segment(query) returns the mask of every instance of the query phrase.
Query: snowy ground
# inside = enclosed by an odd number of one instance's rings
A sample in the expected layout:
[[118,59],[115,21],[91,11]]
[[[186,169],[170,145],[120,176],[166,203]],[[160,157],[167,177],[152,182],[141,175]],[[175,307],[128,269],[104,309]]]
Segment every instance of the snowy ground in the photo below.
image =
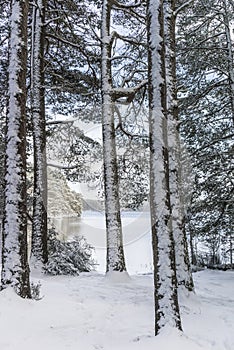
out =
[[0,293],[0,350],[104,350],[234,350],[234,271],[225,272],[205,270],[194,274],[196,293],[189,296],[180,295],[180,302],[184,333],[169,329],[162,332],[158,337],[154,337],[154,317],[153,294],[152,259],[149,229],[149,215],[145,213],[123,213],[123,227],[127,268],[132,277],[117,278],[107,278],[102,273],[105,269],[105,239],[104,218],[102,214],[85,213],[80,221],[75,224],[71,231],[80,234],[84,234],[88,241],[96,247],[95,256],[98,262],[97,271],[76,277],[54,277],[33,275],[33,280],[36,284],[39,279],[42,285],[41,290],[42,299],[38,301],[22,300],[9,289]]
[[120,280],[109,279],[98,273],[83,274],[78,277],[52,277],[42,276],[40,280],[42,284],[41,291],[43,298],[39,301],[23,300],[18,297],[10,290],[0,292],[0,350],[12,350],[19,349],[29,350],[33,349],[58,350],[74,349],[87,350],[172,350],[234,350],[234,335],[233,331],[234,319],[234,272],[218,272],[209,270],[195,273],[196,295],[181,297],[181,309],[184,331],[184,335],[169,329],[156,338],[153,334],[153,284],[152,275],[140,275]]

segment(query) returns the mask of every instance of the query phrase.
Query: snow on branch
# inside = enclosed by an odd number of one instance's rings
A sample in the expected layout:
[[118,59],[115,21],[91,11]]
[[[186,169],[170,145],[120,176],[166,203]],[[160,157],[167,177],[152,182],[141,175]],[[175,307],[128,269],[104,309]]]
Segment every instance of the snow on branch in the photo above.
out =
[[134,87],[130,88],[121,88],[123,87],[117,88],[113,88],[111,93],[113,98],[115,102],[116,101],[119,99],[124,97],[128,99],[127,100],[126,102],[130,103],[134,99],[135,95],[140,89],[144,87],[148,84],[148,80],[143,80],[143,81]]
[[216,144],[225,140],[230,140],[228,139],[232,140],[234,136],[234,134],[232,133],[227,135],[226,135],[219,138],[215,139],[211,141],[199,148],[195,150],[192,154],[193,155],[194,155],[200,152],[200,151],[210,147]]
[[48,121],[46,124],[47,126],[56,125],[73,124],[74,124],[74,122],[78,119],[67,119],[63,120],[56,120]]
[[122,131],[122,133],[126,135],[128,138],[132,140],[132,139],[137,138],[144,138],[147,136],[139,134],[134,134],[128,131],[124,126],[123,119],[122,121],[122,116],[119,109],[117,105],[115,105],[115,111],[118,117],[119,122],[118,123],[116,127],[116,131],[118,129]]
[[125,4],[123,4],[115,0],[111,0],[112,6],[114,6],[121,9],[128,9],[135,8],[141,6],[141,1],[133,3]]
[[58,40],[58,41],[68,45],[72,47],[76,48],[87,58],[91,57],[89,56],[94,56],[91,52],[87,50],[87,52],[82,48],[80,44],[75,43],[69,40],[65,39],[60,36],[55,35],[51,33],[47,33],[47,36],[53,39]]
[[113,31],[111,34],[111,40],[114,40],[116,38],[121,40],[130,44],[137,45],[141,45],[145,47],[147,47],[147,43],[142,41],[137,40],[131,37],[125,36],[120,34],[116,31]]
[[77,165],[71,166],[67,165],[63,165],[54,163],[47,163],[47,166],[50,167],[51,167],[63,170],[72,170],[77,169]]
[[174,13],[175,18],[178,14],[179,13],[185,8],[190,5],[194,2],[194,0],[190,0],[186,2],[177,8],[174,12]]
[[87,18],[86,18],[89,25],[90,30],[91,30],[95,37],[98,41],[100,44],[101,42],[101,38],[100,37],[95,31],[93,27],[91,22],[90,21],[89,17],[87,15]]
[[138,73],[146,73],[147,71],[148,70],[137,69],[135,70],[133,70],[130,74],[125,77],[124,78],[122,84],[121,88],[122,86],[122,88],[133,79],[134,75]]

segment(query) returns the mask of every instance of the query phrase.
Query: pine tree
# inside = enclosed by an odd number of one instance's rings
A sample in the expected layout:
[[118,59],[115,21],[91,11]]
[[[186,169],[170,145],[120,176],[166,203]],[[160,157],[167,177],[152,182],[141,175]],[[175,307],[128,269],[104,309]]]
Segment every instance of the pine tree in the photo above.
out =
[[0,155],[2,162],[1,160],[0,169],[0,229],[1,227],[0,231],[2,231],[2,222],[4,214],[4,201],[5,183],[4,179],[5,171],[5,150],[4,135],[4,131],[1,127],[0,130]]
[[46,96],[46,101],[50,106],[50,111],[76,117],[78,113],[80,119],[93,121],[96,116],[100,121],[100,56],[100,39],[98,33],[100,26],[100,5],[98,8],[98,2],[93,0],[88,2],[76,0],[68,0],[65,2],[47,0],[46,23],[46,41],[45,50],[46,72],[45,76]]
[[164,24],[163,1],[149,0],[147,4],[148,30],[148,37],[149,51],[148,55],[149,75],[149,107],[150,129],[150,204],[152,233],[154,268],[154,285],[155,307],[155,334],[157,335],[163,327],[167,326],[176,327],[181,330],[181,323],[178,303],[175,252],[172,222],[172,210],[171,205],[169,181],[168,146],[168,129],[166,91],[165,45],[164,36]]
[[26,74],[27,52],[27,27],[28,1],[21,1],[11,0],[11,6],[9,52],[9,80],[6,143],[6,174],[5,179],[6,183],[5,192],[5,204],[3,236],[2,271],[1,275],[2,289],[10,286],[16,289],[16,291],[22,298],[30,298],[31,296],[29,277],[29,270],[27,252],[27,225],[26,202],[26,99]]
[[0,7],[1,18],[0,25],[0,79],[0,84],[1,88],[0,95],[0,110],[1,110],[0,114],[1,118],[3,118],[5,114],[6,101],[7,89],[7,76],[8,54],[8,44],[9,32],[8,21],[10,10],[10,2],[2,1],[1,0]]
[[184,203],[182,189],[182,170],[181,151],[179,129],[179,121],[178,108],[177,89],[176,66],[176,15],[175,0],[166,0],[164,3],[164,29],[165,51],[166,83],[167,87],[166,102],[168,125],[168,140],[169,162],[169,172],[170,192],[172,211],[172,225],[175,244],[176,265],[178,285],[183,285],[190,291],[192,291],[194,287],[190,265],[187,240],[185,226],[185,210],[182,203]]
[[111,2],[108,0],[103,0],[102,19],[101,37],[102,43],[102,117],[103,139],[104,176],[105,192],[106,223],[107,237],[107,272],[115,271],[119,271],[121,272],[126,270],[123,247],[122,229],[121,222],[119,198],[119,184],[117,168],[117,160],[115,138],[114,111],[114,101],[112,95],[111,96],[113,86],[112,85],[111,60],[111,55],[113,40],[110,34],[111,8]]
[[45,108],[45,87],[44,76],[45,72],[44,57],[45,35],[45,23],[46,0],[39,0],[33,5],[32,26],[32,32],[31,65],[31,109],[33,132],[34,154],[34,183],[33,206],[32,240],[32,254],[35,260],[34,263],[45,265],[48,259],[47,244],[47,185],[46,152],[46,131]]
[[210,0],[205,3],[196,0],[178,16],[178,39],[177,43],[178,55],[178,77],[180,89],[180,105],[181,127],[182,136],[188,150],[194,171],[194,184],[192,200],[187,217],[187,229],[191,236],[191,242],[195,238],[203,241],[211,250],[211,261],[215,262],[222,241],[229,240],[232,217],[230,210],[233,194],[233,185],[232,181],[233,173],[231,162],[233,151],[233,145],[231,141],[233,137],[233,41],[232,33],[233,9],[233,2],[226,0],[222,1]]
[[[102,58],[102,64],[101,68],[102,82],[101,88],[102,98],[102,119],[103,141],[104,178],[105,194],[106,221],[107,237],[107,271],[122,271],[126,270],[124,258],[122,232],[120,212],[119,185],[119,178],[116,145],[116,129],[115,116],[118,115],[118,122],[117,126],[124,132],[124,125],[122,122],[122,112],[119,106],[124,105],[129,105],[136,97],[137,93],[146,86],[147,82],[144,76],[141,57],[144,37],[144,25],[142,32],[141,29],[144,16],[142,13],[141,3],[132,4],[115,1],[104,0],[102,7],[101,36]],[[123,18],[126,19],[125,26],[127,34],[123,35],[114,29],[111,32],[111,21],[115,25],[123,26]],[[136,37],[135,26],[139,33],[139,41]],[[133,56],[133,63],[126,64],[125,59],[131,61]],[[121,49],[118,50],[118,43],[121,42]]]

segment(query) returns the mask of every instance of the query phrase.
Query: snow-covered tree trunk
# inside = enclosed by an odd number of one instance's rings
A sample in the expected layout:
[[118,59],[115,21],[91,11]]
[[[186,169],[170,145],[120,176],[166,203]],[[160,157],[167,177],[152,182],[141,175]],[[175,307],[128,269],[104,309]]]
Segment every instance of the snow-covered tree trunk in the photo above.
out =
[[38,0],[34,5],[33,10],[32,33],[32,47],[31,70],[31,97],[32,119],[33,130],[34,152],[34,183],[33,206],[32,242],[32,255],[35,260],[34,263],[44,264],[48,261],[47,244],[47,182],[46,159],[46,133],[44,90],[44,51],[45,29],[44,25],[46,0]]
[[116,271],[126,271],[123,247],[122,230],[119,199],[119,184],[117,166],[116,146],[115,141],[114,108],[114,102],[112,98],[112,86],[111,63],[111,59],[112,39],[110,33],[111,9],[111,1],[108,0],[104,0],[102,10],[102,25],[101,29],[102,51],[102,118],[103,140],[104,171],[105,193],[106,226],[107,236],[107,272]]
[[2,271],[1,275],[2,289],[10,286],[15,288],[17,293],[24,298],[31,298],[29,275],[29,271],[27,251],[27,224],[26,201],[26,98],[26,74],[27,52],[27,27],[28,1],[24,0],[11,0],[11,6],[9,52],[9,89],[7,119],[6,144],[6,174],[5,179],[6,183],[5,192],[5,204],[3,236]]
[[163,0],[148,0],[147,5],[148,31],[148,39],[149,51],[148,55],[149,65],[149,94],[150,138],[150,202],[152,233],[154,268],[155,319],[155,334],[157,335],[163,327],[167,326],[176,327],[181,330],[181,324],[178,301],[175,255],[175,251],[172,227],[172,213],[170,199],[169,177],[168,154],[166,99],[165,64],[165,51],[163,25]]
[[234,124],[234,54],[233,52],[234,42],[231,35],[231,25],[229,17],[229,13],[234,12],[234,8],[233,1],[231,6],[228,5],[230,5],[229,1],[225,0],[222,1],[223,5],[223,11],[224,9],[223,16],[223,21],[225,29],[225,33],[227,44],[227,49],[228,74],[228,78],[230,94],[230,99],[232,118]]
[[167,84],[167,106],[168,128],[168,139],[169,161],[170,194],[172,210],[172,226],[175,245],[175,250],[177,274],[177,279],[178,285],[183,285],[190,291],[192,291],[194,287],[190,265],[188,250],[188,246],[185,228],[185,215],[183,206],[183,202],[181,186],[181,182],[180,139],[178,129],[178,107],[177,98],[176,75],[175,28],[176,21],[175,12],[175,0],[164,0],[164,26],[165,48],[166,86]]

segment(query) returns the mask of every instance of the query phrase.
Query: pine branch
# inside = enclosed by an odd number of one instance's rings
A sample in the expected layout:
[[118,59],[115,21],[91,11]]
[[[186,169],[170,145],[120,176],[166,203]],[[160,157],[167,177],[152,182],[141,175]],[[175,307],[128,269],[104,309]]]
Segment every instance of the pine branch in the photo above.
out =
[[230,134],[216,139],[201,147],[193,152],[192,155],[194,155],[200,152],[200,151],[210,147],[222,141],[229,139],[231,140],[234,136],[234,132],[233,134]]
[[142,5],[141,1],[137,2],[135,0],[135,3],[129,4],[131,3],[127,4],[123,4],[119,2],[116,0],[112,0],[110,1],[112,5],[113,6],[114,6],[121,9],[130,9],[140,7]]
[[194,2],[194,0],[190,0],[184,3],[184,4],[180,6],[174,11],[174,15],[175,17],[183,10]]
[[72,170],[77,169],[77,165],[71,166],[67,165],[63,165],[52,163],[47,163],[47,167],[51,167],[63,170]]
[[133,45],[142,46],[147,47],[147,43],[145,42],[140,41],[133,39],[133,38],[122,35],[115,31],[113,31],[111,35],[114,38],[116,38]]
[[48,121],[46,124],[47,126],[56,125],[73,124],[74,124],[74,123],[77,119],[70,119],[66,120],[58,120]]
[[143,81],[134,87],[130,88],[122,88],[124,87],[118,88],[113,88],[111,92],[113,100],[116,101],[121,98],[125,97],[127,99],[126,102],[128,103],[132,102],[137,92],[148,84],[148,80],[143,80]]

